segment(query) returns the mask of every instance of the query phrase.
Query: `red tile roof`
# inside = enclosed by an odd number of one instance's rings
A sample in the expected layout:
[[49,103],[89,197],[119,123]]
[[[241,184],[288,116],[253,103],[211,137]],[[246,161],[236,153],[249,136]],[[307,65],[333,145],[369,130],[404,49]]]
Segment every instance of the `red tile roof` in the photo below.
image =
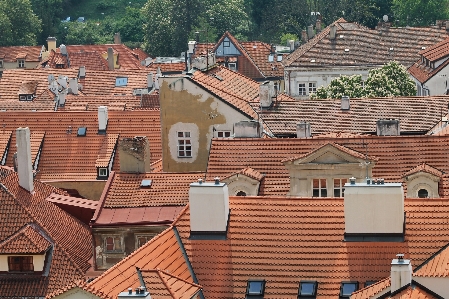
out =
[[42,46],[13,46],[9,47],[0,47],[0,58],[4,60],[4,62],[14,62],[19,58],[25,58],[26,56],[26,61],[34,62],[38,62],[40,57],[41,49],[42,51]]
[[438,299],[442,298],[440,296],[436,296],[432,294],[425,289],[420,287],[420,286],[413,285],[407,287],[399,292],[385,298],[392,299]]
[[272,110],[263,110],[260,115],[264,122],[276,136],[287,134],[296,136],[297,123],[304,121],[310,123],[312,135],[335,132],[356,133],[376,133],[376,121],[380,119],[396,119],[400,121],[400,132],[415,132],[421,134],[433,128],[436,123],[440,121],[442,115],[446,115],[449,102],[449,96],[434,96],[430,97],[406,97],[362,99],[350,99],[350,110],[341,110],[341,99],[329,100],[316,100],[286,101],[278,102]]
[[449,57],[449,37],[445,39],[420,51],[420,54],[427,59],[432,62],[434,62],[447,57],[448,55]]
[[154,69],[160,68],[161,72],[164,73],[169,73],[167,72],[174,73],[181,73],[186,70],[186,66],[185,62],[177,62],[173,63],[152,63],[147,67]]
[[98,201],[75,197],[64,195],[55,193],[51,193],[46,199],[48,201],[53,203],[57,205],[66,205],[85,208],[88,209],[95,210],[98,206]]
[[361,299],[372,298],[372,296],[376,295],[383,291],[387,290],[391,286],[391,282],[390,277],[381,280],[367,287],[361,289],[355,292],[351,295],[351,299]]
[[373,30],[359,26],[348,28],[347,23],[344,19],[340,19],[333,23],[337,26],[336,39],[331,41],[329,37],[330,26],[326,27],[322,32],[305,44],[300,47],[287,57],[283,62],[285,67],[300,67],[337,66],[354,66],[358,65],[373,66],[378,66],[394,60],[408,67],[421,57],[419,54],[423,47],[428,47],[447,38],[447,33],[445,29],[433,27],[397,27],[379,28]]
[[98,111],[98,106],[108,106],[108,110],[132,110],[141,108],[159,108],[159,99],[157,95],[155,100],[151,107],[149,107],[143,98],[147,99],[150,95],[140,96],[130,96],[132,95],[120,96],[121,95],[112,96],[98,95],[90,96],[82,94],[76,95],[70,95],[67,94],[65,106],[61,107],[57,107],[59,111],[69,110],[94,111]]
[[445,148],[449,145],[449,136],[438,136],[423,135],[419,136],[400,136],[392,137],[362,136],[347,138],[266,139],[212,139],[207,171],[207,180],[213,180],[216,176],[224,178],[237,172],[246,167],[250,167],[266,176],[261,183],[259,195],[284,195],[288,193],[290,184],[289,173],[281,161],[287,158],[306,154],[328,143],[333,142],[360,153],[366,153],[370,156],[376,156],[378,160],[372,171],[375,178],[384,178],[386,182],[402,182],[405,173],[419,165],[425,163],[445,173],[441,182],[443,193],[439,196],[449,196],[449,168],[447,163],[449,155]]
[[422,163],[422,164],[417,166],[404,174],[403,177],[409,176],[416,173],[421,172],[425,172],[433,175],[438,177],[442,177],[444,173],[444,172],[441,171],[431,166],[426,164],[427,163]]
[[258,278],[266,281],[264,298],[297,297],[300,280],[310,280],[318,282],[317,298],[337,298],[340,291],[341,281],[357,281],[361,284],[367,281],[380,280],[389,275],[391,259],[399,252],[403,253],[417,265],[436,252],[449,241],[449,228],[446,224],[446,215],[449,211],[449,199],[431,200],[405,199],[406,223],[405,242],[344,242],[344,208],[343,199],[252,197],[230,197],[230,221],[226,240],[190,240],[189,210],[187,209],[174,224],[178,230],[198,281],[202,285],[205,298],[224,298],[245,295],[248,280]]
[[448,267],[449,261],[449,250],[447,245],[438,252],[427,260],[414,271],[413,276],[422,277],[449,277],[449,271]]
[[33,226],[41,235],[45,234],[52,245],[52,258],[47,261],[51,263],[48,275],[17,275],[8,273],[8,275],[0,275],[0,292],[3,297],[16,296],[37,296],[42,297],[75,281],[83,278],[85,273],[90,267],[89,261],[92,256],[93,250],[89,228],[51,203],[45,200],[52,192],[61,193],[62,191],[54,187],[42,183],[36,180],[34,182],[34,192],[30,193],[19,186],[17,173],[3,166],[0,170],[0,194],[1,198],[0,211],[1,226],[0,235],[0,242],[7,240],[28,225]]
[[56,52],[52,50],[49,55],[47,59],[43,61],[39,64],[39,67],[44,68],[53,68],[51,69],[60,68],[77,68],[77,69],[81,66],[85,66],[87,70],[104,71],[109,70],[108,64],[107,60],[103,58],[100,53],[96,52],[68,52],[67,55],[63,55],[59,52]]
[[45,252],[49,249],[52,244],[34,227],[28,224],[23,228],[7,239],[0,243],[0,254],[41,254]]

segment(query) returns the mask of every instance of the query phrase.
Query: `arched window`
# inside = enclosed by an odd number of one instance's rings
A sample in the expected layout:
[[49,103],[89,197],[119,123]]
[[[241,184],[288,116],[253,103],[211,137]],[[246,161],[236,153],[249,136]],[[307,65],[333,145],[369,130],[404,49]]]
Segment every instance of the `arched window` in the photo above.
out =
[[418,192],[418,197],[421,198],[428,198],[428,194],[429,195],[427,190],[425,189],[420,189]]
[[241,191],[237,192],[236,196],[246,196],[246,193],[244,191]]

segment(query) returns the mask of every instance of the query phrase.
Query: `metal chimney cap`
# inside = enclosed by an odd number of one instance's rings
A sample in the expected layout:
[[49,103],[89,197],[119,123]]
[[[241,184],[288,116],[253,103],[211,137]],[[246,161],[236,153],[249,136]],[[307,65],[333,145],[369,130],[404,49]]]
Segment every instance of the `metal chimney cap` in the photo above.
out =
[[396,256],[398,260],[403,260],[404,258],[404,254],[397,254]]
[[132,292],[132,288],[128,288],[128,294],[130,294],[131,296]]
[[220,178],[219,177],[215,177],[214,179],[215,183],[215,185],[218,185],[220,182]]
[[348,180],[350,180],[350,184],[353,185],[355,185],[356,179],[355,177],[352,177]]
[[200,184],[204,183],[203,182],[203,181],[200,177],[198,180],[199,185]]

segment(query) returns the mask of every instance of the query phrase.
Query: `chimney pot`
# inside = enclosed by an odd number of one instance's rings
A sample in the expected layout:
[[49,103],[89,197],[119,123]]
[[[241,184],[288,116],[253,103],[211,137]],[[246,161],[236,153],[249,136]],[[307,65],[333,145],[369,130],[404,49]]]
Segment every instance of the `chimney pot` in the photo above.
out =
[[200,184],[204,183],[203,182],[203,181],[200,177],[198,180],[199,185]]
[[352,177],[348,180],[350,180],[350,184],[353,185],[355,185],[356,181],[356,178],[354,177]]

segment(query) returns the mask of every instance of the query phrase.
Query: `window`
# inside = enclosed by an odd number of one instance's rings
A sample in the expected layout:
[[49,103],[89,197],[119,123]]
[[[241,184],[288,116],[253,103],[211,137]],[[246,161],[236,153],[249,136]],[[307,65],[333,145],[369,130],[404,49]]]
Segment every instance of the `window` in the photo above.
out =
[[33,258],[32,256],[9,256],[8,259],[8,267],[10,272],[25,272],[34,271]]
[[259,295],[263,295],[264,291],[265,281],[263,280],[249,280],[247,286],[247,290],[246,294],[250,296]]
[[316,93],[316,82],[309,82],[308,84],[309,88],[308,90],[309,94],[314,93]]
[[376,283],[376,281],[366,281],[364,284],[364,286],[365,288]]
[[347,179],[334,179],[334,197],[344,197],[344,189],[345,191],[344,185],[347,183]]
[[223,41],[223,47],[230,47],[230,41]]
[[115,87],[118,87],[127,86],[128,78],[126,77],[116,77],[116,80]]
[[20,101],[26,101],[26,95],[20,95],[19,98]]
[[237,64],[235,63],[228,63],[228,68],[231,70],[237,71]]
[[312,196],[315,197],[327,197],[327,184],[326,179],[313,179],[312,182]]
[[104,244],[105,251],[112,252],[122,252],[122,247],[121,238],[118,236],[109,236],[104,239],[105,245]]
[[21,59],[19,59],[18,62],[18,67],[20,68],[24,68],[25,66],[25,61]]
[[299,88],[298,91],[298,95],[307,95],[306,87],[306,83],[299,83],[298,88]]
[[283,58],[283,56],[282,55],[278,55],[277,58],[277,62],[281,62]]
[[192,157],[192,149],[190,136],[190,132],[178,132],[178,157],[184,158],[187,157]]
[[77,131],[77,136],[86,136],[87,128],[85,127],[79,127]]
[[140,188],[141,187],[147,187],[147,188],[151,187],[152,183],[152,180],[150,179],[143,179],[141,182]]
[[107,172],[107,168],[99,168],[98,175],[101,177],[103,177],[107,176],[108,170]]
[[154,237],[154,235],[152,234],[150,235],[136,235],[136,249],[142,246]]
[[217,137],[224,138],[230,138],[231,136],[231,131],[217,131]]
[[246,196],[246,192],[242,191],[238,191],[240,192],[237,192],[236,196]]
[[428,191],[425,189],[421,189],[419,190],[418,191],[418,197],[421,198],[428,198],[429,194],[428,196]]
[[340,290],[340,297],[343,298],[349,298],[351,294],[357,290],[358,288],[358,282],[342,282]]
[[300,284],[299,288],[299,292],[298,296],[301,297],[314,297],[316,296],[317,286],[317,282],[315,281],[301,281]]

